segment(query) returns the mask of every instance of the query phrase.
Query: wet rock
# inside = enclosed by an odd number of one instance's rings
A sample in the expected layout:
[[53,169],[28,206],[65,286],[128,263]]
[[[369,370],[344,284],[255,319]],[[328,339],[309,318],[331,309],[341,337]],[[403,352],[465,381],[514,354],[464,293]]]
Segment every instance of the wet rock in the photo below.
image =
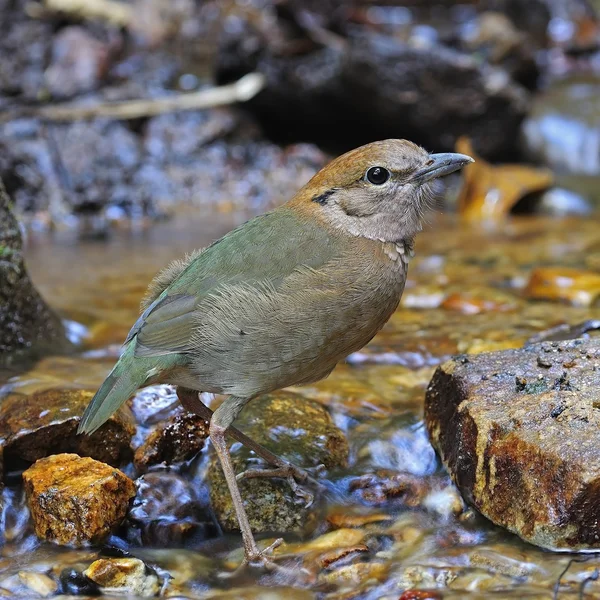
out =
[[[286,53],[274,42],[270,43],[250,25],[242,21],[236,29],[225,34],[217,58],[217,75],[220,81],[229,81],[256,69],[267,76],[267,88],[244,106],[258,117],[266,131],[277,139],[309,139],[331,144],[332,137],[347,146],[387,137],[405,137],[428,147],[451,150],[459,135],[470,135],[477,149],[485,155],[500,155],[510,150],[527,106],[527,93],[511,81],[506,72],[479,63],[467,55],[440,45],[403,43],[390,36],[367,34],[353,35],[341,42],[301,53]],[[303,113],[302,125],[292,117]]]
[[585,271],[567,267],[540,267],[533,270],[524,292],[528,298],[564,302],[577,306],[592,306],[600,294],[600,273]]
[[522,124],[522,137],[526,154],[532,159],[545,164],[562,173],[596,175],[600,173],[600,152],[592,150],[600,146],[600,130],[598,126],[598,118],[600,114],[600,80],[579,78],[562,81],[554,84],[535,98],[528,116]]
[[22,583],[32,592],[39,596],[44,597],[52,596],[57,592],[58,584],[46,574],[40,573],[21,571],[18,575]]
[[83,574],[99,586],[104,595],[131,595],[144,598],[157,596],[160,590],[158,578],[155,573],[149,571],[143,561],[136,558],[103,558],[93,562]]
[[452,359],[437,370],[427,391],[425,409],[427,425],[433,442],[464,497],[493,522],[509,529],[531,543],[550,549],[577,550],[600,548],[600,533],[597,496],[600,485],[600,449],[597,432],[600,425],[597,391],[600,380],[600,341],[579,339],[565,342],[545,342],[522,349]]
[[[280,392],[259,397],[248,404],[236,422],[236,427],[277,455],[300,467],[313,467],[323,463],[327,468],[346,465],[348,456],[348,442],[321,404],[290,392]],[[240,487],[250,522],[254,531],[305,531],[316,524],[314,506],[308,508],[299,503],[286,480],[259,478],[240,481]],[[229,492],[218,459],[213,455],[208,473],[211,503],[219,521],[225,530],[237,530],[238,526]],[[250,468],[269,468],[256,460],[251,453],[239,444],[235,444],[232,450],[233,469],[238,473]]]
[[94,89],[99,84],[99,80],[106,74],[109,64],[110,49],[109,45],[94,37],[85,28],[78,26],[69,26],[62,29],[54,38],[52,44],[52,58],[49,66],[45,72],[45,81],[48,89],[54,97],[67,97]]
[[97,460],[114,465],[119,465],[131,459],[132,453],[130,443],[135,429],[130,409],[124,406],[103,425],[98,431],[91,435],[77,435],[76,430],[83,412],[93,396],[93,392],[85,390],[51,389],[28,395],[13,392],[4,398],[0,407],[0,444],[3,454],[5,472],[19,467],[22,461],[33,462],[43,457],[64,452],[73,452],[81,456],[89,456]]
[[61,592],[66,595],[98,596],[101,593],[98,586],[81,572],[73,568],[65,568],[61,573],[59,578],[61,587]]
[[209,433],[209,423],[193,413],[187,412],[180,407],[166,424],[160,426],[150,434],[143,444],[137,448],[134,457],[134,464],[139,473],[145,472],[150,466],[162,463],[170,464],[187,460],[191,458],[201,450]]
[[429,490],[427,480],[405,473],[399,473],[384,469],[380,469],[374,472],[352,478],[349,483],[349,491],[363,503],[373,506],[381,506],[390,504],[408,507],[415,507],[420,505]]
[[119,471],[105,464],[89,458],[82,458],[74,454],[59,454],[39,460],[22,475],[36,534],[40,539],[64,545],[72,545],[79,546],[100,541],[110,533],[111,529],[122,521],[126,514],[129,501],[135,494],[135,487],[132,481]]
[[145,475],[136,481],[137,493],[128,515],[128,520],[131,526],[128,532],[129,538],[145,547],[169,547],[193,541],[200,541],[217,535],[217,527],[209,512],[207,492],[195,479],[191,481],[174,472],[156,471]]
[[9,364],[24,354],[48,352],[59,353],[67,348],[64,328],[59,318],[44,301],[29,278],[22,253],[22,240],[18,222],[12,212],[10,199],[0,178],[0,366]]

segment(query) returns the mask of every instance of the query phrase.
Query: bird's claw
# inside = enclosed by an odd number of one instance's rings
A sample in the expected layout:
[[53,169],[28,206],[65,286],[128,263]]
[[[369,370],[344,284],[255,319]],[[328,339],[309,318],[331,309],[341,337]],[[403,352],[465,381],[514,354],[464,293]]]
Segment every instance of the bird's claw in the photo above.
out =
[[283,568],[278,565],[270,558],[272,555],[274,550],[283,544],[283,538],[278,538],[273,543],[263,550],[256,550],[251,553],[246,555],[242,563],[241,567],[246,566],[262,568],[267,571],[275,571]]
[[310,477],[307,471],[288,463],[286,466],[279,467],[272,469],[249,469],[237,475],[237,480],[248,479],[263,477],[271,478],[275,477],[279,478],[283,478],[287,480],[294,494],[304,503],[307,508],[311,506],[314,501],[314,495],[302,488],[299,484],[307,481]]

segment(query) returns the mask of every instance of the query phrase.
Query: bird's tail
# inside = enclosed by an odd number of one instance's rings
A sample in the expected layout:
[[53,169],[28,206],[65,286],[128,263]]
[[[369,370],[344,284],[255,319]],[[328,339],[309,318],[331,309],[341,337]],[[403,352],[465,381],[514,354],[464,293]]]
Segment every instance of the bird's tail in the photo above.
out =
[[134,357],[126,351],[102,384],[87,407],[83,415],[78,428],[78,433],[91,434],[104,424],[137,389],[145,383],[149,371],[140,364],[137,369]]

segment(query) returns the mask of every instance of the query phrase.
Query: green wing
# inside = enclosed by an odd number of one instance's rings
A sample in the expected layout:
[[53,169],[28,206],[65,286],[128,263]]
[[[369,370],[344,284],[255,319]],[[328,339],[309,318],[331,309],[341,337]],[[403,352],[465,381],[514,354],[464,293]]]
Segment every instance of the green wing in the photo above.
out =
[[221,286],[250,285],[267,282],[276,289],[286,277],[299,267],[320,268],[334,257],[336,245],[325,229],[313,223],[307,223],[285,206],[270,213],[254,218],[214,243],[196,257],[142,314],[129,333],[126,343],[136,338],[135,356],[157,356],[190,351],[189,341],[195,322],[194,313],[207,295],[217,293]]

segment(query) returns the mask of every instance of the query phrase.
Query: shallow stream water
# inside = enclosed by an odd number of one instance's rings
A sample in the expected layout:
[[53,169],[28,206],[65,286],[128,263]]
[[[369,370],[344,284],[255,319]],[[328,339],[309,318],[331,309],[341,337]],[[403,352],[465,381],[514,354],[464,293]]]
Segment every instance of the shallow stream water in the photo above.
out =
[[[239,559],[240,539],[234,535],[196,539],[183,548],[140,548],[119,538],[112,540],[172,578],[164,593],[179,598],[257,598],[398,599],[407,588],[432,590],[431,598],[600,598],[600,559],[542,551],[495,527],[462,503],[427,439],[422,417],[424,391],[437,365],[451,355],[519,347],[534,333],[562,322],[575,324],[599,315],[600,285],[576,274],[600,272],[600,230],[597,219],[563,219],[525,218],[497,226],[468,226],[438,216],[419,238],[401,306],[381,333],[362,351],[352,356],[325,381],[295,390],[324,404],[350,443],[350,467],[326,474],[325,490],[318,499],[318,522],[311,532],[287,537],[282,562],[312,570],[314,580],[302,588],[283,575],[244,574],[232,579],[222,579],[222,571]],[[25,394],[52,387],[93,389],[99,385],[117,357],[122,340],[137,317],[140,300],[151,277],[170,260],[213,241],[236,224],[232,215],[207,218],[191,215],[155,225],[146,231],[119,231],[107,242],[81,242],[70,234],[29,234],[27,256],[30,273],[47,300],[67,319],[78,348],[71,356],[45,358],[24,373],[0,373],[0,396],[13,388]],[[7,537],[0,553],[0,597],[24,597],[22,573],[46,574],[55,581],[66,566],[84,567],[96,557],[98,549],[76,550],[38,543],[31,530],[18,486],[6,487],[1,521]],[[205,451],[194,463],[199,496],[205,495]],[[540,269],[548,269],[551,284],[538,287]],[[335,561],[326,552],[337,552]]]

